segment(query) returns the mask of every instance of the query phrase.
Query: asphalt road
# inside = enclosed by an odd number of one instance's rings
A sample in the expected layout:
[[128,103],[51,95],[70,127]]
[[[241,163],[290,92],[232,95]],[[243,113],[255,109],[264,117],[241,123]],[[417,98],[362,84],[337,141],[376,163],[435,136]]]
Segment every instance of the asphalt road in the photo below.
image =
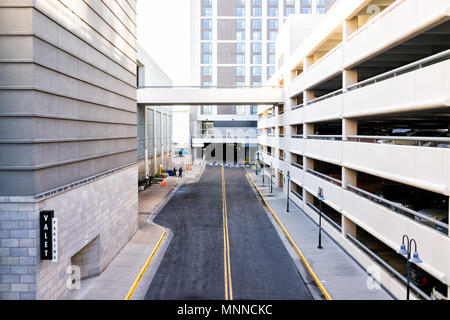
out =
[[[236,300],[276,300],[280,299],[295,300],[313,299],[290,256],[265,212],[260,201],[252,189],[246,178],[244,168],[207,167],[199,183],[182,186],[157,216],[154,222],[172,230],[174,235],[146,294],[145,299],[168,300],[225,300],[226,298]],[[226,201],[223,196],[225,191]]]

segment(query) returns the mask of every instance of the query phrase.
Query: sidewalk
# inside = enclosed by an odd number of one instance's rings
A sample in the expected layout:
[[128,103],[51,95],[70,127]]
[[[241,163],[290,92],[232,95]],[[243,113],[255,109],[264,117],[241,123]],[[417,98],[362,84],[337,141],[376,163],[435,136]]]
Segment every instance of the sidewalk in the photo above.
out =
[[[81,289],[72,291],[66,300],[124,300],[131,288],[137,284],[136,279],[142,272],[148,261],[149,257],[153,257],[157,250],[163,251],[165,248],[158,248],[167,246],[168,237],[163,238],[167,232],[162,227],[155,225],[150,221],[159,210],[170,199],[169,197],[175,188],[183,184],[195,183],[200,178],[202,171],[202,167],[193,167],[191,171],[187,171],[183,173],[184,178],[166,177],[166,186],[162,187],[158,184],[154,184],[145,190],[139,193],[139,228],[137,232],[118,254],[104,271],[99,276],[81,281]],[[148,269],[157,268],[158,259],[154,259],[153,262],[148,265]],[[144,288],[139,288],[140,292]],[[166,244],[161,245],[162,241]],[[161,252],[157,253],[161,256]]]
[[[318,226],[301,210],[290,200],[290,212],[286,214],[286,205],[287,199],[281,187],[273,186],[273,194],[270,194],[270,182],[265,181],[265,187],[261,187],[261,175],[256,176],[255,170],[247,170],[256,185],[269,205],[290,235],[296,245],[304,256],[326,290],[334,300],[390,300],[394,299],[384,289],[369,289],[367,285],[369,276],[364,269],[360,266],[339,246],[330,238],[326,232],[322,232],[322,245],[323,249],[317,249],[318,233]],[[253,185],[249,178],[249,183]]]

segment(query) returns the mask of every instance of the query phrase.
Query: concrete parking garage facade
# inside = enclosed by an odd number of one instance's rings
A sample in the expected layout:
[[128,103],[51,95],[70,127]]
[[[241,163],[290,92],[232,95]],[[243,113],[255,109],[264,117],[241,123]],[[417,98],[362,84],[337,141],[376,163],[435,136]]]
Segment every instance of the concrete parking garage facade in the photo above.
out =
[[[428,191],[448,201],[450,182],[448,140],[446,148],[421,147],[412,143],[376,143],[384,137],[366,137],[359,130],[364,120],[375,127],[377,122],[395,119],[407,121],[413,117],[438,122],[442,119],[447,130],[450,101],[449,21],[450,15],[449,1],[443,0],[425,2],[413,0],[383,1],[347,0],[336,3],[318,27],[297,47],[292,41],[298,22],[295,17],[289,18],[277,40],[277,71],[268,83],[284,85],[284,103],[273,107],[260,107],[258,126],[261,158],[280,186],[287,190],[288,180],[291,199],[313,219],[318,222],[317,189],[322,188],[326,204],[337,219],[323,219],[324,229],[371,274],[375,264],[378,280],[393,294],[402,300],[405,296],[405,284],[379,263],[357,241],[357,229],[395,253],[399,249],[404,233],[417,240],[420,257],[423,261],[418,267],[433,277],[448,290],[450,283],[450,240],[448,232],[441,232],[423,223],[414,212],[408,211],[409,216],[401,214],[374,201],[373,194],[363,190],[359,183],[359,177],[365,175],[378,179],[387,179],[406,186]],[[317,171],[317,162],[337,169],[335,176]],[[334,126],[336,130],[331,134],[325,132]]]

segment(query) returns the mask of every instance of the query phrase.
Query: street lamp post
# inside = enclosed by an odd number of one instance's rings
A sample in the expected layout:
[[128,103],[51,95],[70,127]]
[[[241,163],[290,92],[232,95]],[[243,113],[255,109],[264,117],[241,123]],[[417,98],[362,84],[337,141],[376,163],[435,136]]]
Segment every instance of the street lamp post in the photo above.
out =
[[322,218],[322,201],[326,200],[325,199],[323,195],[323,190],[320,186],[318,191],[319,207],[319,240],[318,249],[322,249],[321,236],[322,228],[321,224]]
[[286,212],[289,212],[289,203],[290,187],[290,171],[287,171],[287,205],[286,203],[287,207]]
[[[402,239],[402,243],[400,249],[396,252],[399,254],[408,256],[407,257],[407,300],[409,300],[410,294],[410,271],[411,263],[415,263],[418,264],[423,262],[419,257],[417,250],[417,244],[415,240],[416,239],[409,239],[408,235],[403,235]],[[411,253],[412,245],[414,242],[414,253],[412,259],[411,257]],[[406,239],[407,245],[406,247],[405,243],[405,239]]]
[[272,185],[273,181],[273,164],[271,161],[271,170],[270,175],[271,173],[270,180],[270,191],[271,195],[273,193],[273,189]]

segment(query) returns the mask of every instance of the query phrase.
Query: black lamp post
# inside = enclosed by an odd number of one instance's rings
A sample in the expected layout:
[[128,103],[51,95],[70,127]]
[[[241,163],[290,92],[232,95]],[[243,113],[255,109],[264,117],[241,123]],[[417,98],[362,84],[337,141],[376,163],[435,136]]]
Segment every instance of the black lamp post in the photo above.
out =
[[286,203],[287,207],[286,212],[289,212],[289,203],[290,187],[290,171],[287,171],[287,205]]
[[[407,300],[409,300],[410,292],[410,263],[414,263],[418,264],[423,262],[419,257],[417,250],[417,244],[415,240],[416,239],[409,239],[408,235],[403,235],[401,247],[400,248],[397,252],[399,254],[408,256],[407,257]],[[411,253],[412,245],[414,242],[414,250],[413,257],[411,257]],[[405,238],[407,242],[406,246],[405,244]]]
[[322,249],[321,238],[321,234],[322,228],[321,224],[322,218],[322,201],[326,200],[325,199],[323,195],[323,190],[320,186],[318,191],[319,207],[319,240],[318,249]]
[[273,193],[273,189],[272,185],[273,181],[273,164],[271,161],[271,170],[270,175],[271,173],[270,180],[270,191],[271,195]]

